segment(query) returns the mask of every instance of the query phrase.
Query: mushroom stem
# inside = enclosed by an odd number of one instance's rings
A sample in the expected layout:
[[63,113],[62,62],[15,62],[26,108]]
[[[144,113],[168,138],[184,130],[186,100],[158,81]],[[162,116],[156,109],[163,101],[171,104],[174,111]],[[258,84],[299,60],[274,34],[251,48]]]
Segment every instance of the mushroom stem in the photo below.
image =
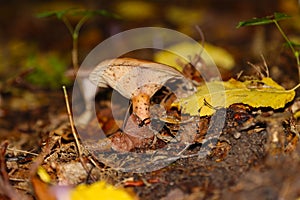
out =
[[139,123],[140,126],[146,125],[150,123],[150,109],[149,111],[150,103],[150,97],[148,94],[144,93],[139,93],[135,95],[134,95],[131,100],[132,100],[133,112],[141,121]]

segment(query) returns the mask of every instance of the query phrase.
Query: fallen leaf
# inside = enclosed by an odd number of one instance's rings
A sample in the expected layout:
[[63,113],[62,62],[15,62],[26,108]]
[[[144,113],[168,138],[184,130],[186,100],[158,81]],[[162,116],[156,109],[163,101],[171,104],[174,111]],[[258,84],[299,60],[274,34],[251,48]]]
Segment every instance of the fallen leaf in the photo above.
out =
[[132,200],[137,199],[123,189],[117,188],[111,185],[110,185],[103,181],[98,181],[100,182],[96,182],[91,185],[85,185],[85,184],[77,186],[71,193],[71,200],[83,200],[87,199],[92,200],[100,199],[105,200]]
[[[34,190],[37,199],[42,200],[53,200],[57,199],[82,200],[86,199],[93,200],[99,199],[104,200],[138,200],[134,193],[128,191],[122,188],[118,188],[103,181],[99,181],[94,183],[90,185],[84,184],[79,185],[75,187],[66,185],[51,185],[45,182],[39,178],[34,176],[31,180]],[[44,176],[47,172],[40,172]],[[38,170],[43,171],[42,168]]]
[[112,148],[113,149],[120,152],[126,152],[130,151],[135,148],[144,148],[148,146],[152,143],[154,136],[154,132],[147,126],[141,126],[141,127],[135,123],[136,119],[136,117],[132,115],[131,115],[127,121],[125,129],[123,131],[125,132],[118,132],[114,134],[111,138],[111,142]]
[[37,177],[32,177],[31,182],[32,186],[33,186],[36,197],[39,200],[56,200],[55,194],[51,193],[50,190],[50,185],[44,182]]
[[193,115],[197,115],[204,116],[211,115],[216,111],[212,108],[224,107],[228,107],[233,104],[238,103],[242,103],[256,108],[261,107],[270,107],[276,109],[283,108],[286,104],[294,99],[295,95],[295,90],[299,85],[292,89],[286,90],[270,78],[266,77],[261,80],[250,80],[243,82],[233,79],[225,82],[219,81],[208,82],[204,85],[198,87],[196,93],[186,98],[183,98],[173,103],[172,106],[181,108],[182,113]]
[[130,1],[121,1],[117,3],[115,7],[116,13],[126,20],[143,20],[151,18],[156,15],[155,14],[156,10],[154,4],[150,3],[152,2],[143,1],[139,1],[133,0],[134,1],[128,0]]
[[121,132],[116,132],[111,138],[111,146],[115,151],[122,152],[128,152],[134,148],[135,147],[132,141],[128,135]]
[[200,10],[198,9],[200,8],[194,9],[190,8],[186,8],[182,6],[176,5],[170,5],[172,6],[168,6],[165,12],[166,19],[171,22],[181,27],[184,26],[189,26],[189,29],[196,24],[198,24],[203,21],[204,12]]
[[37,172],[37,173],[42,181],[46,183],[50,183],[51,182],[51,178],[50,176],[43,167],[39,166]]
[[[184,42],[185,43],[180,43],[170,47],[165,50],[167,51],[161,51],[157,52],[154,56],[154,60],[157,62],[161,63],[166,64],[175,68],[180,71],[182,71],[182,67],[178,63],[178,59],[183,63],[187,62],[188,61],[184,60],[177,55],[170,52],[180,52],[180,55],[185,58],[199,54],[201,50],[201,44],[190,43]],[[234,58],[233,57],[229,52],[222,48],[208,43],[204,43],[204,48],[207,52],[201,54],[202,59],[206,62],[206,64],[210,66],[215,64],[219,67],[229,70],[233,68],[235,64]],[[213,59],[214,63],[211,63]]]

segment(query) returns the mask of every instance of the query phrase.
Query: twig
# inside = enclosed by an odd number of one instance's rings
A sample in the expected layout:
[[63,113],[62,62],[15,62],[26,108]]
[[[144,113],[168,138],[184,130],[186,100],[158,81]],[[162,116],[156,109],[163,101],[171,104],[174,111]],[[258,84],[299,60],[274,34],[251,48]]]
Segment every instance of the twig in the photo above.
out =
[[205,43],[205,39],[204,34],[200,27],[197,25],[195,27],[199,34],[201,39],[201,44],[202,48],[198,55],[201,56],[201,55],[204,50]]
[[266,74],[266,77],[270,77],[269,69],[266,61],[263,55],[261,53],[261,57],[263,61],[263,65],[265,69],[264,70]]
[[73,118],[71,112],[69,103],[68,99],[68,95],[66,89],[66,87],[64,86],[62,86],[64,94],[66,107],[67,108],[67,112],[69,119],[70,124],[73,136],[75,140],[76,145],[78,152],[80,158],[82,156],[82,152],[79,141],[77,133],[75,129]]
[[[78,152],[78,156],[83,167],[89,175],[89,173],[90,169],[87,166],[84,161],[82,156],[83,154],[79,141],[77,132],[76,132],[73,118],[71,112],[70,106],[69,104],[67,91],[65,86],[62,86],[63,90],[65,99],[66,106],[69,119],[72,132]],[[94,180],[96,180],[96,178],[91,175],[89,176]]]
[[36,156],[38,156],[38,154],[23,150],[8,148],[7,146],[7,150],[10,151],[14,152],[18,152],[31,155]]

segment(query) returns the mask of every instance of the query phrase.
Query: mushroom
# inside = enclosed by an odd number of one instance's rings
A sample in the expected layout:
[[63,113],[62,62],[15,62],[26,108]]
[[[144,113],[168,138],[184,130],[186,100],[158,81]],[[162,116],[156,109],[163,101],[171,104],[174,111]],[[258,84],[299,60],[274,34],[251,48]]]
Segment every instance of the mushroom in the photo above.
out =
[[93,83],[100,87],[110,87],[117,91],[122,95],[132,101],[132,108],[133,114],[139,118],[139,125],[142,126],[150,123],[150,100],[157,90],[159,90],[169,79],[180,79],[184,81],[184,85],[190,90],[194,90],[192,83],[185,78],[180,72],[169,66],[162,64],[148,61],[129,58],[118,58],[116,59],[106,60],[97,65],[95,69],[90,73],[89,78]]

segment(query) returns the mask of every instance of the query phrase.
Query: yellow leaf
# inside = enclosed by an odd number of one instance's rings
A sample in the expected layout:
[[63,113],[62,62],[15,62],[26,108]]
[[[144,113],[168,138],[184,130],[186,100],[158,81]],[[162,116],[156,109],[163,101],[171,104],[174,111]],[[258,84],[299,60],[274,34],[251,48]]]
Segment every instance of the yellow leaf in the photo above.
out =
[[300,111],[296,111],[298,112],[294,113],[294,115],[293,115],[295,119],[299,119],[300,117]]
[[43,167],[39,166],[37,172],[37,173],[42,181],[46,183],[50,183],[51,182],[51,178],[50,176]]
[[214,109],[204,103],[206,102],[214,108],[223,107],[228,107],[233,104],[237,103],[241,103],[249,105],[256,108],[261,107],[270,107],[274,109],[283,108],[288,102],[292,101],[295,96],[295,90],[298,86],[290,90],[286,90],[275,82],[270,78],[264,78],[261,80],[251,80],[243,82],[238,81],[234,79],[230,79],[229,81],[225,82],[218,81],[208,82],[204,85],[198,87],[197,92],[193,95],[186,98],[181,99],[173,104],[173,106],[181,108],[182,113],[193,115],[199,115],[200,110],[200,116],[212,115],[214,113]]
[[203,11],[199,10],[199,8],[195,9],[189,8],[185,8],[181,6],[168,6],[165,12],[165,16],[167,20],[177,25],[182,26],[180,25],[185,25],[189,26],[190,30],[193,25],[201,23],[203,20]]
[[155,6],[150,2],[144,1],[140,1],[132,0],[134,1],[128,0],[130,1],[119,1],[116,5],[115,9],[118,14],[128,20],[143,20],[148,19],[154,16],[155,16]]
[[71,200],[87,200],[85,199],[92,200],[100,200],[98,199],[105,200],[134,200],[135,198],[133,197],[127,192],[123,189],[119,189],[111,185],[110,185],[103,181],[99,181],[94,183],[90,185],[87,185],[83,184],[78,186],[72,191],[71,192]]
[[[157,52],[154,56],[154,60],[159,63],[166,64],[175,68],[180,71],[182,71],[182,66],[179,65],[177,61],[178,59],[184,63],[188,62],[179,57],[186,58],[190,56],[194,57],[193,56],[200,53],[201,49],[199,45],[201,45],[193,43],[183,42],[170,47],[165,50],[167,51],[161,51]],[[206,61],[208,65],[208,66],[212,65],[211,60],[212,59],[217,66],[228,70],[232,69],[234,67],[235,63],[233,56],[224,49],[207,43],[205,43],[204,48],[206,51],[206,53],[203,52],[201,55],[202,59]],[[180,52],[180,55],[176,55],[169,52]],[[210,56],[211,58],[208,57]]]

